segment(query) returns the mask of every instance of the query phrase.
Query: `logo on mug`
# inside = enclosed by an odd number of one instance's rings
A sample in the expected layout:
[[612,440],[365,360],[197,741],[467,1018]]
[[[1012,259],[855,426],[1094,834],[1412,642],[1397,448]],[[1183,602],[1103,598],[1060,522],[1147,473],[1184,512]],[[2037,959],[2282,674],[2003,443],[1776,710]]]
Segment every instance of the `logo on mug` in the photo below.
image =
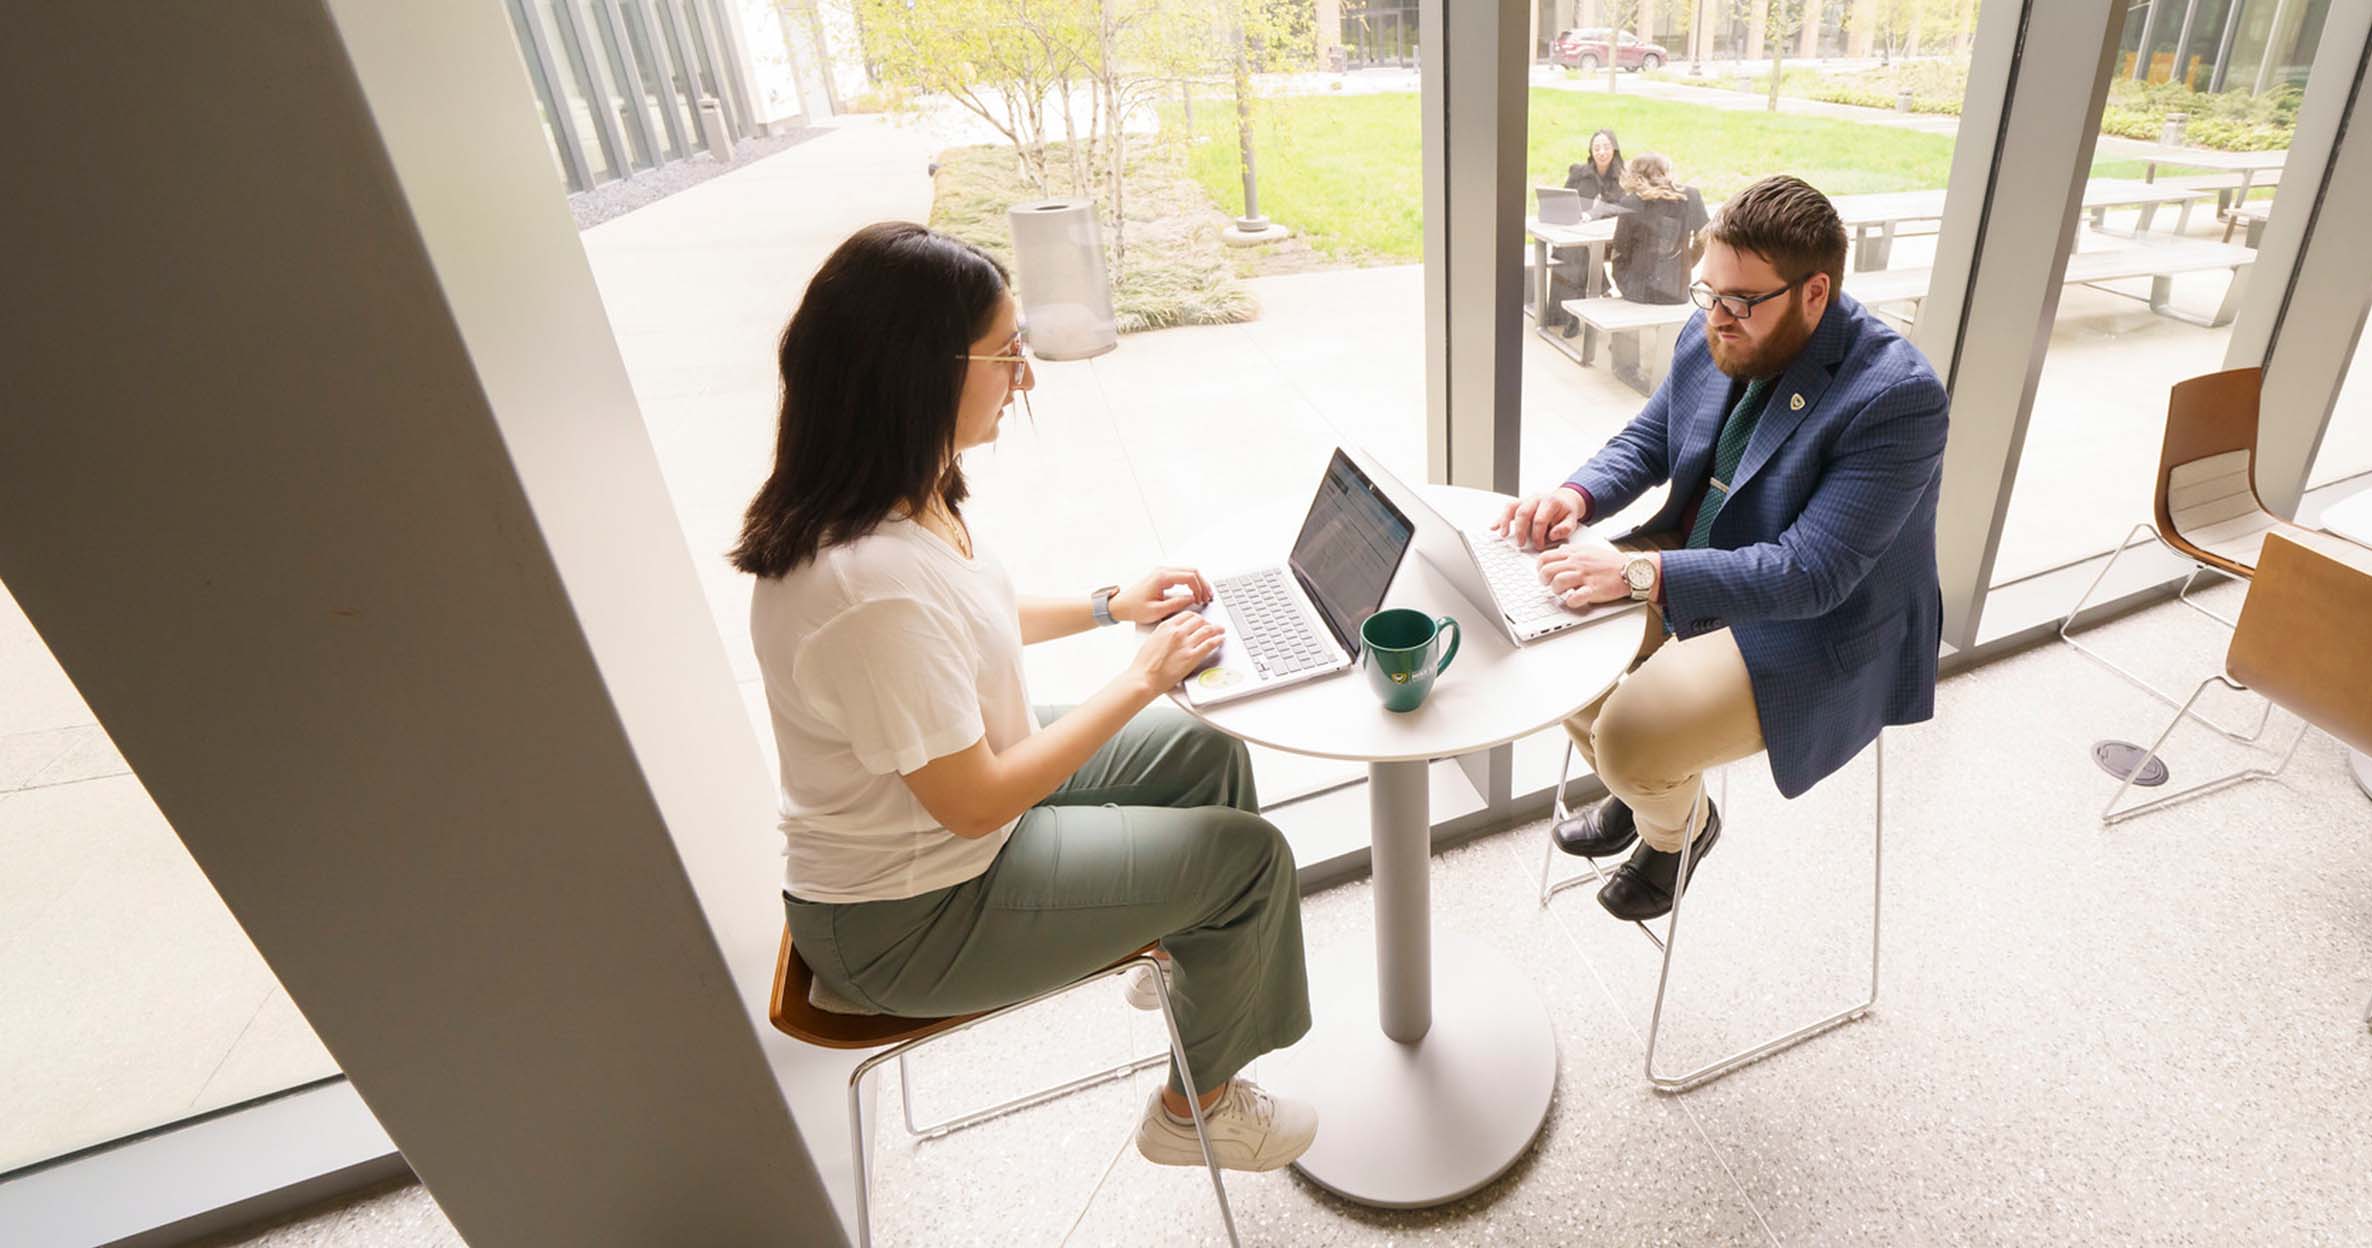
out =
[[1410,682],[1414,673],[1404,672],[1394,672],[1390,674],[1390,679],[1396,684],[1404,685]]

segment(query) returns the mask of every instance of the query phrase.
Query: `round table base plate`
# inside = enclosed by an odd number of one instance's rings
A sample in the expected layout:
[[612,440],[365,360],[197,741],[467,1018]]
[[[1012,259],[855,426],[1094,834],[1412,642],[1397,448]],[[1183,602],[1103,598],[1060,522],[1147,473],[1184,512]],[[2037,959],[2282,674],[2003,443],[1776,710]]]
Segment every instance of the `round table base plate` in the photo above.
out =
[[2357,784],[2367,797],[2372,797],[2372,754],[2350,751],[2350,768]]
[[1414,1208],[1443,1204],[1481,1189],[1526,1153],[1543,1125],[1555,1087],[1558,1063],[1553,1027],[1537,993],[1500,955],[1473,941],[1435,937],[1432,1027],[1424,1039],[1408,1046],[1389,1040],[1379,1027],[1373,951],[1359,946],[1312,964],[1313,1029],[1301,1044],[1263,1063],[1262,1081],[1279,1093],[1315,1102],[1320,1120],[1317,1141],[1295,1165],[1308,1179],[1346,1199],[1383,1208]]

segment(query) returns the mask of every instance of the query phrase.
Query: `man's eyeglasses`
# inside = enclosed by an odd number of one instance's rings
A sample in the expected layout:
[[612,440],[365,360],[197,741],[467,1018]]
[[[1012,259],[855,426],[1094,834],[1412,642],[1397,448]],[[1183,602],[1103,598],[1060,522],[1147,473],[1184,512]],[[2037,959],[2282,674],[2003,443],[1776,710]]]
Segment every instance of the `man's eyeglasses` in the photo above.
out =
[[1805,279],[1799,279],[1778,289],[1760,295],[1746,296],[1717,293],[1705,282],[1699,281],[1689,288],[1690,300],[1700,309],[1710,311],[1718,306],[1732,318],[1743,321],[1749,319],[1753,308],[1760,304],[1779,297],[1800,286]]

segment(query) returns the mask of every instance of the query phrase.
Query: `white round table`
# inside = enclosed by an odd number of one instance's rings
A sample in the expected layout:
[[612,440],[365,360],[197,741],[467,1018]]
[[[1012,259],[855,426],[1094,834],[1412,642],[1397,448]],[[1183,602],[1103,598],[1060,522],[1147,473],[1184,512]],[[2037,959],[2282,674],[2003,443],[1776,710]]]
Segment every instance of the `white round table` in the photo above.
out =
[[[1402,565],[1385,603],[1458,619],[1463,647],[1421,708],[1405,714],[1385,711],[1361,669],[1199,710],[1173,692],[1176,704],[1229,735],[1286,752],[1368,762],[1376,939],[1373,974],[1356,948],[1311,965],[1313,1030],[1301,1044],[1270,1062],[1263,1079],[1279,1090],[1315,1102],[1321,1123],[1316,1143],[1295,1165],[1311,1180],[1347,1199],[1382,1207],[1424,1207],[1457,1199],[1488,1184],[1527,1151],[1545,1120],[1558,1069],[1554,1033],[1543,1004],[1504,955],[1468,938],[1432,941],[1429,907],[1429,761],[1481,751],[1554,726],[1610,689],[1638,650],[1648,613],[1629,611],[1516,648],[1413,549]],[[1281,508],[1237,518],[1173,552],[1212,574],[1283,559],[1301,516]],[[1486,525],[1508,501],[1501,494],[1429,485],[1425,495],[1454,525]]]

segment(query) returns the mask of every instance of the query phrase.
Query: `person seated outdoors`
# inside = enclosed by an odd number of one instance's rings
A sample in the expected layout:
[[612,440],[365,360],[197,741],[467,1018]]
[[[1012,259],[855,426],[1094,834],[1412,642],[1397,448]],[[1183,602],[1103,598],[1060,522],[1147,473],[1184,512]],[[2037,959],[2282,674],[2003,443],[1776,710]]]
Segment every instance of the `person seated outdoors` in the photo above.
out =
[[[1186,608],[1211,599],[1207,580],[1193,568],[1160,568],[1130,584],[1064,599],[1017,597],[1005,569],[965,523],[962,451],[994,442],[1005,410],[1034,383],[1005,269],[976,247],[917,225],[887,222],[857,231],[818,270],[779,342],[782,405],[772,473],[749,506],[732,561],[757,579],[749,620],[779,753],[787,921],[797,951],[824,987],[859,1006],[893,1015],[935,1017],[999,1008],[1082,977],[1158,939],[1169,960],[1175,1015],[1219,1165],[1265,1171],[1292,1162],[1316,1137],[1315,1109],[1265,1092],[1236,1073],[1256,1056],[1292,1044],[1311,1025],[1295,866],[1284,836],[1261,816],[1246,748],[1174,710],[1147,708],[1221,646],[1222,629]],[[1022,647],[1117,622],[1157,624],[1123,672],[1076,709],[1032,708]],[[1203,1164],[1176,1064],[1148,1101],[1135,1138],[1140,1153],[1160,1165]],[[1141,1008],[1159,1008],[1153,984],[1133,983],[1128,995]]]
[[1708,214],[1698,189],[1676,184],[1668,158],[1649,151],[1634,159],[1622,174],[1620,207],[1626,210],[1615,220],[1615,234],[1607,252],[1617,289],[1623,299],[1638,303],[1675,304],[1686,302],[1695,266],[1703,254]]
[[[1611,129],[1599,129],[1590,137],[1587,162],[1571,164],[1564,185],[1580,194],[1586,207],[1593,200],[1606,207],[1615,206],[1624,194],[1623,179],[1626,168],[1617,137]],[[1561,310],[1563,300],[1583,297],[1587,291],[1586,251],[1570,249],[1558,253],[1552,278],[1552,291],[1558,306],[1544,323],[1559,326],[1568,338],[1579,328],[1579,321]],[[1601,291],[1607,288],[1602,267],[1598,286]]]
[[[1707,211],[1696,188],[1676,185],[1668,158],[1649,151],[1632,160],[1622,176],[1623,195],[1608,256],[1619,296],[1635,303],[1684,304],[1695,267],[1703,253]],[[1616,375],[1644,390],[1641,350],[1653,336],[1644,332],[1612,335],[1609,360]]]
[[[1594,858],[1639,845],[1598,894],[1602,907],[1623,920],[1662,916],[1688,881],[1677,879],[1679,850],[1692,843],[1692,873],[1720,839],[1720,813],[1704,795],[1703,770],[1766,751],[1780,793],[1792,799],[1860,753],[1882,728],[1931,718],[1942,625],[1934,527],[1947,422],[1947,395],[1923,356],[1889,326],[1841,291],[1847,235],[1830,201],[1802,180],[1781,175],[1756,182],[1727,203],[1710,229],[1693,315],[1681,333],[1668,376],[1633,421],[1559,487],[1508,506],[1495,528],[1541,550],[1540,576],[1573,607],[1630,597],[1650,604],[1645,639],[1628,675],[1565,727],[1610,794],[1552,829],[1558,846]],[[1615,547],[1552,546],[1669,481],[1669,501]]]
[[1592,135],[1588,147],[1588,161],[1570,165],[1564,186],[1579,193],[1585,202],[1594,199],[1610,205],[1616,203],[1624,193],[1623,178],[1626,168],[1617,137],[1611,129],[1601,128]]

